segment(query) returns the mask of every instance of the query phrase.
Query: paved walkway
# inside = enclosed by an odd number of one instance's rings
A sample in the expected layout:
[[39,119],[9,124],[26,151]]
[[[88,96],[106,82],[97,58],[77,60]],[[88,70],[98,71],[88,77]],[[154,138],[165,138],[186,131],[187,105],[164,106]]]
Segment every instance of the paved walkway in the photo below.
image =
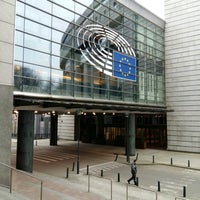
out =
[[[5,200],[20,200],[31,199],[35,200],[39,199],[48,200],[95,200],[108,199],[121,200],[125,199],[144,200],[171,200],[176,198],[169,194],[164,193],[151,190],[148,188],[143,188],[134,186],[104,178],[93,176],[87,176],[85,166],[78,175],[70,170],[68,177],[58,177],[44,173],[42,173],[36,170],[33,173],[34,176],[42,180],[42,191],[41,188],[41,182],[38,180],[20,173],[13,172],[13,190],[12,194],[9,193],[9,189],[0,187],[0,199]],[[200,170],[200,154],[169,151],[148,149],[137,149],[138,158],[137,165],[153,165],[157,164],[188,168],[196,170]],[[92,148],[97,151],[101,147],[101,154],[105,153],[112,155],[113,160],[109,161],[114,162],[116,166],[127,165],[126,158],[127,157],[120,153],[123,151],[123,147],[117,147],[101,146],[90,144],[82,144],[81,148],[89,152]],[[37,145],[41,148],[46,145],[46,140],[38,141]],[[70,144],[65,141],[61,141],[60,145]],[[15,140],[13,143],[13,150],[15,146]],[[113,153],[118,153],[117,158]],[[130,157],[131,161],[136,157]],[[59,170],[55,166],[53,170]],[[116,157],[118,161],[113,161]],[[100,165],[100,161],[96,164]],[[107,163],[101,163],[103,165]]]

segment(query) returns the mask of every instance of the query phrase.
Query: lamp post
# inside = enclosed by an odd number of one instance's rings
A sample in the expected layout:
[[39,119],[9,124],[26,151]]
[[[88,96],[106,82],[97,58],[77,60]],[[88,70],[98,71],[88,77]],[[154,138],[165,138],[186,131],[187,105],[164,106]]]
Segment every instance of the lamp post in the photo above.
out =
[[130,154],[129,139],[130,139],[129,136],[129,113],[126,113],[125,116],[125,123],[126,129],[125,127],[126,133],[126,160],[129,164],[130,160]]
[[80,166],[80,120],[81,112],[79,109],[77,112],[77,124],[78,128],[77,129],[78,133],[77,142],[78,140],[77,147],[77,174],[79,174]]

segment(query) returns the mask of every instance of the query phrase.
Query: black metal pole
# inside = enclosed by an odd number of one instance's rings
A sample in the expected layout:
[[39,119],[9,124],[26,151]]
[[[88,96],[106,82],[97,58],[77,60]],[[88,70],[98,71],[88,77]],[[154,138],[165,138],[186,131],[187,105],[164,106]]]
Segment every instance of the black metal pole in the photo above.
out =
[[79,139],[79,135],[78,137],[78,143],[77,152],[78,150],[77,155],[78,153],[77,160],[77,174],[79,174],[79,167],[80,153],[80,148]]
[[69,168],[67,168],[66,173],[66,178],[68,178],[69,172]]
[[120,182],[120,173],[118,173],[118,182]]
[[78,130],[78,136],[77,141],[78,139],[77,150],[77,174],[79,174],[80,164],[80,121],[81,111],[79,111],[81,110],[77,111],[77,115],[78,119],[77,118],[78,124],[77,122]]
[[186,197],[186,186],[183,186],[183,197]]
[[161,191],[160,188],[160,181],[158,181],[158,191],[160,192]]
[[129,114],[126,114],[125,117],[126,131],[126,160],[129,164],[130,162],[130,155],[129,140]]

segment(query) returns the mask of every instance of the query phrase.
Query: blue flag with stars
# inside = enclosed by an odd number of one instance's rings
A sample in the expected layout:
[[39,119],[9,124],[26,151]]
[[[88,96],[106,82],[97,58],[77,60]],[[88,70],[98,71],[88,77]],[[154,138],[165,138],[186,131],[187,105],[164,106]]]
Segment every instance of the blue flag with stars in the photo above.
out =
[[118,77],[116,78],[128,79],[126,80],[136,81],[136,58],[132,57],[122,53],[114,51],[113,54],[113,76]]

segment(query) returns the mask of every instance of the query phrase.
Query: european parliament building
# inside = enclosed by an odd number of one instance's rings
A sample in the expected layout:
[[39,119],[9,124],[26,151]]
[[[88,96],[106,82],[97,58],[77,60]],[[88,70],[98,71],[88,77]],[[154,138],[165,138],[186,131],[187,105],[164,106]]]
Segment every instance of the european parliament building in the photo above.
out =
[[[59,138],[99,144],[124,146],[126,155],[135,155],[135,148],[154,148],[185,151],[199,152],[200,147],[199,126],[199,104],[200,96],[199,91],[198,42],[199,20],[197,15],[194,23],[196,34],[196,39],[192,36],[193,31],[192,16],[196,13],[188,11],[188,17],[184,10],[187,5],[186,1],[166,0],[166,21],[161,19],[137,3],[133,0],[26,0],[0,0],[0,51],[0,64],[1,68],[0,79],[0,112],[0,137],[5,139],[0,141],[0,161],[9,164],[10,158],[11,135],[16,131],[17,139],[17,168],[31,172],[33,164],[33,141],[39,125],[49,133],[50,145],[56,145]],[[5,173],[5,182],[7,181],[6,170],[0,168],[0,174]],[[188,31],[185,27],[188,22],[190,26]],[[192,0],[196,4],[200,6],[199,1]]]

